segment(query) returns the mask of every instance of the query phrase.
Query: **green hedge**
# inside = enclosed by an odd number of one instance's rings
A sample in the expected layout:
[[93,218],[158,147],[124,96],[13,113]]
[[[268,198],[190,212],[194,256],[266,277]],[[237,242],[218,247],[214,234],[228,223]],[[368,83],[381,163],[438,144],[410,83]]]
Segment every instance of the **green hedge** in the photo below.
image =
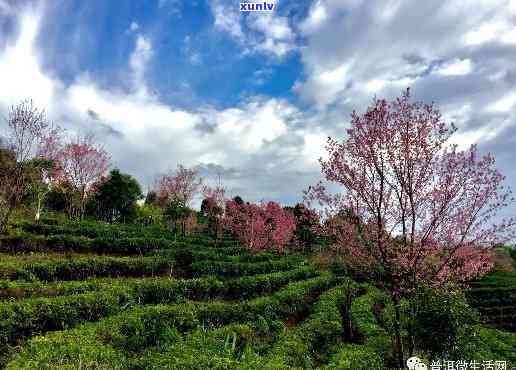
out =
[[193,262],[190,267],[193,276],[214,275],[232,277],[265,273],[286,270],[302,265],[304,262],[296,257],[290,257],[281,259],[262,262],[247,262],[237,263],[222,261],[210,260]]
[[161,352],[155,352],[139,361],[138,362],[139,368],[150,369],[235,369],[239,367],[239,359],[245,351],[248,345],[252,342],[254,335],[253,329],[249,325],[241,324],[232,324],[220,328],[208,331],[200,329],[187,336],[178,338],[176,342],[166,348],[166,350]]
[[[162,306],[143,306],[94,323],[86,324],[79,328],[63,332],[52,333],[46,336],[32,339],[22,352],[17,355],[7,367],[9,369],[23,368],[24,364],[29,364],[36,368],[40,366],[74,368],[80,363],[91,363],[98,361],[98,368],[107,367],[112,368],[126,360],[121,351],[140,351],[147,347],[167,345],[178,338],[174,331],[185,332],[200,326],[222,326],[240,322],[253,322],[259,317],[271,320],[285,319],[298,312],[308,310],[312,299],[322,292],[336,284],[337,280],[334,276],[327,274],[323,276],[291,284],[270,296],[237,303],[219,302]],[[83,342],[83,348],[76,345]],[[117,359],[122,362],[113,362]]]
[[142,278],[103,278],[99,279],[95,278],[82,281],[61,281],[48,283],[0,280],[0,299],[19,298],[64,296],[89,292],[121,288],[131,290],[137,301],[146,303],[177,302],[187,299],[201,300],[218,297],[233,299],[248,298],[271,292],[290,282],[315,277],[318,273],[314,267],[306,266],[293,270],[229,279],[222,281],[213,277],[190,279]]
[[121,257],[93,256],[79,258],[56,260],[22,261],[18,262],[13,260],[0,262],[0,279],[15,280],[31,280],[38,279],[44,281],[69,280],[79,280],[94,276],[101,277],[114,277],[118,276],[133,277],[161,275],[171,272],[173,262],[160,257]]
[[474,331],[474,335],[469,335],[461,339],[459,346],[461,354],[461,358],[466,358],[471,361],[475,360],[478,362],[493,360],[504,361],[508,362],[508,369],[514,368],[516,361],[516,333],[506,332],[491,328],[476,326]]
[[62,281],[47,283],[36,281],[32,282],[20,281],[0,280],[0,300],[13,299],[46,297],[63,296],[77,294],[99,290],[99,283],[91,278],[85,281]]
[[97,222],[82,221],[80,222],[70,222],[59,225],[51,225],[43,223],[33,223],[23,222],[18,225],[22,230],[30,233],[44,235],[48,236],[53,235],[67,235],[84,236],[90,238],[110,238],[137,237],[153,237],[171,239],[176,238],[170,231],[165,228],[158,226],[148,225],[144,226],[138,225],[110,224]]
[[[3,339],[2,343],[14,343],[19,339],[37,333],[43,333],[48,331],[62,329],[83,321],[92,321],[135,304],[164,303],[174,303],[183,302],[187,299],[196,298],[224,297],[228,295],[235,294],[238,290],[245,295],[251,296],[256,294],[255,288],[266,280],[270,282],[268,288],[262,288],[261,292],[272,291],[291,281],[308,277],[316,273],[312,270],[307,268],[278,275],[259,276],[254,280],[237,280],[231,281],[226,288],[223,282],[213,279],[179,280],[165,280],[161,279],[133,281],[127,284],[123,281],[111,284],[102,283],[98,286],[103,291],[53,298],[36,298],[0,303],[0,335]],[[289,297],[319,284],[323,286],[332,282],[334,277],[326,276],[296,283],[267,298],[267,302],[284,297]],[[232,305],[227,303],[215,303],[212,307],[226,307]],[[200,305],[199,312],[203,312],[210,304]],[[208,313],[203,313],[201,316],[208,320]]]
[[384,359],[388,359],[392,358],[392,346],[391,339],[386,330],[379,325],[373,311],[374,304],[382,299],[381,292],[377,289],[371,286],[366,286],[366,293],[354,299],[351,305],[349,313],[354,332],[354,336],[359,338],[366,346],[370,348]]
[[303,322],[298,326],[285,332],[276,343],[267,357],[263,367],[267,369],[300,368],[311,368],[322,361],[329,348],[342,340],[344,333],[344,325],[342,317],[341,310],[346,301],[348,294],[353,295],[355,290],[354,285],[349,282],[347,284],[335,287],[322,294],[319,299],[314,305],[312,314]]
[[332,357],[328,365],[321,368],[325,370],[381,370],[385,369],[382,359],[379,354],[374,351],[373,349],[366,345],[350,344],[343,344],[339,349]]
[[30,233],[48,236],[53,235],[69,235],[82,236],[90,238],[106,238],[110,239],[117,238],[131,238],[135,237],[154,238],[162,238],[173,241],[183,241],[189,244],[199,244],[211,247],[237,247],[242,245],[232,238],[226,237],[216,240],[211,237],[203,235],[198,235],[178,236],[163,226],[157,225],[149,225],[111,224],[88,221],[82,221],[80,222],[70,222],[60,225],[41,223],[34,223],[24,222],[17,224],[21,229]]
[[20,339],[54,330],[60,330],[77,325],[85,321],[94,321],[117,312],[126,305],[130,303],[130,295],[125,292],[119,291],[117,295],[112,292],[103,292],[87,293],[64,297],[31,299],[0,303],[0,353],[5,352],[8,344],[16,344]]
[[10,253],[45,252],[51,251],[56,252],[94,253],[103,254],[126,254],[131,255],[148,253],[159,249],[172,247],[175,244],[171,241],[163,238],[133,237],[118,238],[110,237],[99,237],[92,239],[84,236],[66,235],[51,235],[47,236],[26,234],[11,236],[5,236],[0,238],[0,251]]

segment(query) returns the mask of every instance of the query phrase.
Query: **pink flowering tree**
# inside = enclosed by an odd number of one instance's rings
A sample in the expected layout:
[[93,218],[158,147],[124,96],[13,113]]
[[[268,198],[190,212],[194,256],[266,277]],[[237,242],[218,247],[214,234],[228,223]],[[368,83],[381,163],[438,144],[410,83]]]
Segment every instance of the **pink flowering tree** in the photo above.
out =
[[206,216],[209,232],[216,237],[216,241],[218,241],[219,237],[223,230],[221,220],[223,216],[226,199],[226,188],[219,184],[219,185],[211,187],[212,186],[204,186],[202,190],[203,198],[201,205],[201,213],[205,218]]
[[[340,142],[329,137],[326,148],[328,156],[320,161],[325,180],[341,189],[340,193],[332,194],[322,182],[304,192],[306,200],[320,207],[325,223],[325,230],[337,249],[350,256],[350,260],[372,271],[380,271],[393,300],[396,312],[395,329],[399,363],[403,363],[403,353],[400,335],[400,298],[408,295],[419,284],[441,287],[450,284],[460,284],[486,273],[491,268],[490,251],[496,244],[506,242],[514,237],[515,219],[500,219],[496,214],[512,200],[510,190],[503,185],[504,176],[496,169],[493,155],[479,156],[476,145],[463,152],[448,141],[455,131],[455,126],[446,124],[435,106],[411,101],[409,88],[400,97],[391,102],[376,100],[362,116],[353,111],[346,139]],[[413,350],[412,338],[409,344],[409,355]]]
[[69,213],[80,218],[84,217],[85,205],[88,196],[91,192],[94,184],[102,178],[108,171],[110,164],[110,158],[108,154],[101,145],[95,142],[95,137],[91,134],[83,136],[79,136],[64,145],[58,153],[56,176],[58,177],[58,181],[67,184],[73,190],[68,194],[69,200]]
[[0,162],[0,232],[6,232],[9,219],[14,209],[20,205],[22,200],[30,195],[34,195],[36,199],[36,219],[39,218],[43,196],[49,191],[49,174],[53,163],[55,151],[51,150],[49,143],[58,139],[61,129],[51,124],[46,117],[45,111],[36,107],[31,100],[26,100],[10,108],[5,127],[1,127],[0,135],[5,137],[5,141],[0,143],[2,157]]
[[194,168],[189,169],[180,164],[175,172],[170,172],[167,174],[160,175],[157,180],[157,188],[158,200],[161,205],[165,206],[174,201],[180,203],[184,207],[189,207],[191,202],[200,191],[202,187],[203,180],[199,176],[198,170]]
[[276,250],[281,251],[293,238],[296,225],[293,214],[289,211],[285,210],[277,203],[273,202],[263,203],[258,205],[250,203],[239,204],[232,200],[226,202],[226,208],[223,220],[223,225],[253,252],[268,250]]

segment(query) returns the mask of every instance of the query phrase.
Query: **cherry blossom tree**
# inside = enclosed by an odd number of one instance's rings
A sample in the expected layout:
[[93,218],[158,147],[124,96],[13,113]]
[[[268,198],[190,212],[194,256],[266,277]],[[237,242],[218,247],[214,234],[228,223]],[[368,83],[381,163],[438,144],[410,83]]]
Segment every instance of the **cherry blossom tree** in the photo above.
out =
[[201,204],[201,213],[207,220],[209,232],[215,236],[217,242],[222,231],[221,219],[224,213],[224,207],[226,199],[226,189],[220,184],[214,187],[206,186],[203,187],[203,200]]
[[165,206],[172,201],[180,202],[185,207],[189,207],[191,202],[201,189],[203,181],[199,176],[197,168],[188,169],[179,163],[177,170],[173,172],[159,176],[157,180],[157,186],[158,202]]
[[[463,152],[449,141],[456,130],[454,126],[446,124],[434,105],[411,101],[409,88],[402,95],[393,101],[375,100],[364,114],[352,113],[351,126],[347,131],[347,138],[341,142],[329,137],[326,148],[328,156],[320,161],[325,180],[341,188],[342,193],[332,194],[322,181],[305,192],[305,200],[321,207],[325,223],[325,232],[331,236],[337,249],[349,255],[354,263],[367,267],[371,271],[381,271],[395,306],[396,316],[395,325],[398,359],[400,365],[404,359],[400,335],[400,299],[408,295],[419,284],[441,287],[451,284],[460,284],[485,273],[491,268],[490,251],[497,244],[506,242],[514,237],[515,218],[503,219],[497,217],[498,211],[512,201],[511,192],[503,184],[504,176],[496,169],[493,155],[479,156],[476,145]],[[408,353],[412,355],[413,345],[410,339]]]
[[233,200],[229,200],[226,204],[225,214],[223,218],[223,225],[253,252],[265,250],[283,250],[289,241],[291,241],[294,235],[295,225],[295,220],[292,213],[284,209],[277,203],[273,202],[263,203],[259,205],[250,203],[238,204]]
[[301,248],[306,251],[310,250],[317,237],[320,233],[320,218],[318,214],[315,210],[309,208],[305,205],[301,203],[297,203],[292,209],[293,214],[295,218],[296,228],[295,234],[296,238],[296,244]]
[[95,138],[91,133],[83,136],[78,135],[76,138],[65,144],[58,154],[58,172],[59,181],[70,185],[73,191],[69,196],[70,214],[74,214],[80,218],[83,218],[86,200],[93,185],[103,177],[108,171],[110,164],[110,158],[108,154],[101,145],[95,142]]
[[19,206],[22,199],[30,194],[35,194],[37,198],[36,218],[39,218],[42,197],[48,190],[47,175],[51,167],[52,156],[48,144],[60,131],[59,127],[54,127],[48,120],[44,110],[37,108],[31,100],[26,100],[10,108],[6,122],[6,128],[3,133],[6,139],[4,144],[0,174],[0,231],[5,232],[10,216],[15,208]]

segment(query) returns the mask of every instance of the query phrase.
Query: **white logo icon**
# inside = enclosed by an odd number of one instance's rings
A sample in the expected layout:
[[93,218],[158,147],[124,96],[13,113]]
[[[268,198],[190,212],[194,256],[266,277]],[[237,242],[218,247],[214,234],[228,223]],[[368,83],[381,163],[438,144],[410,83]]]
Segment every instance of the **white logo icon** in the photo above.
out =
[[407,361],[407,365],[409,370],[427,370],[427,366],[417,357],[414,356],[414,357],[409,358]]

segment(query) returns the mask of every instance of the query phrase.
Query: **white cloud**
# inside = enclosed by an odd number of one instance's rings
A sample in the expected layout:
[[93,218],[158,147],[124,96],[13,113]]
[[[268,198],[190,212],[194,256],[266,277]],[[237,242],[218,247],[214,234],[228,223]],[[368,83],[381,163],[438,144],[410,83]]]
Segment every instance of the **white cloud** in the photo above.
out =
[[375,93],[382,89],[385,85],[386,85],[387,81],[379,79],[373,79],[367,82],[366,81],[365,87],[366,91],[373,93]]
[[300,28],[304,34],[309,34],[314,32],[328,19],[328,13],[325,4],[319,0],[312,4],[308,17],[301,23]]
[[436,73],[445,76],[461,76],[466,75],[472,72],[473,68],[473,64],[470,59],[466,59],[460,60],[456,59],[447,62],[440,66],[436,71]]
[[254,46],[256,50],[263,51],[281,58],[282,57],[295,48],[294,41],[294,34],[289,25],[287,17],[276,16],[275,13],[254,13],[249,16],[248,26],[253,30],[263,34],[264,40],[257,42]]
[[52,103],[56,90],[60,88],[59,82],[44,74],[39,67],[39,62],[33,50],[33,45],[37,35],[39,23],[39,15],[32,11],[23,15],[20,20],[20,30],[18,38],[14,43],[9,44],[3,52],[0,62],[0,79],[2,87],[0,90],[0,101],[7,105],[11,105],[23,99],[32,98],[36,104],[45,107],[49,107]]
[[218,0],[212,0],[210,3],[211,7],[215,20],[214,24],[215,28],[228,33],[233,37],[240,40],[244,38],[244,35],[240,23],[240,13],[238,8],[237,10],[237,3],[231,4],[234,6],[229,6],[225,5],[222,1]]
[[[157,95],[149,94],[145,74],[153,53],[151,40],[142,35],[137,35],[134,49],[127,62],[133,77],[133,89],[129,91],[103,88],[96,83],[93,76],[86,74],[77,77],[74,82],[66,86],[59,80],[50,78],[41,68],[34,42],[37,35],[39,17],[31,13],[23,17],[21,32],[17,40],[0,54],[0,78],[6,87],[4,95],[0,95],[0,111],[22,99],[33,97],[39,106],[47,108],[49,117],[72,133],[76,131],[93,131],[111,154],[114,165],[134,175],[145,184],[151,185],[154,175],[175,167],[177,163],[193,166],[202,163],[212,163],[235,169],[240,177],[227,181],[228,186],[238,189],[239,193],[248,199],[273,198],[279,199],[282,187],[298,188],[299,194],[305,183],[294,185],[283,180],[278,184],[277,179],[286,176],[286,171],[294,171],[284,166],[283,162],[294,163],[293,168],[299,169],[308,168],[312,170],[305,157],[297,155],[304,150],[303,133],[291,125],[300,113],[293,105],[281,99],[251,97],[240,105],[222,110],[213,108],[193,111],[179,110],[162,103]],[[257,182],[248,177],[246,170],[256,175],[260,172],[263,179]],[[208,131],[203,131],[202,127],[207,122],[212,128]]]
[[245,16],[239,10],[239,3],[230,1],[220,0],[211,0],[210,5],[215,20],[214,27],[220,31],[225,32],[238,42],[242,48],[243,54],[254,53],[261,53],[270,55],[278,58],[282,58],[290,52],[296,49],[295,39],[295,35],[290,25],[287,17],[278,15],[278,11],[268,12],[258,12],[250,13]]
[[136,89],[140,89],[143,87],[147,65],[151,59],[153,54],[152,44],[149,39],[138,33],[136,40],[135,48],[130,57],[129,65],[132,71],[133,76],[133,84]]
[[134,32],[138,30],[139,28],[139,24],[137,22],[133,21],[130,25],[129,30],[132,32]]
[[516,103],[516,93],[509,93],[496,101],[488,105],[487,110],[489,112],[502,113],[506,113],[510,111],[514,106]]
[[513,36],[516,34],[516,28],[513,23],[509,19],[510,16],[515,16],[516,12],[510,10],[500,11],[497,17],[484,22],[474,29],[467,32],[464,36],[465,43],[470,46],[474,46],[489,42],[495,41],[505,43],[516,43],[516,42]]

